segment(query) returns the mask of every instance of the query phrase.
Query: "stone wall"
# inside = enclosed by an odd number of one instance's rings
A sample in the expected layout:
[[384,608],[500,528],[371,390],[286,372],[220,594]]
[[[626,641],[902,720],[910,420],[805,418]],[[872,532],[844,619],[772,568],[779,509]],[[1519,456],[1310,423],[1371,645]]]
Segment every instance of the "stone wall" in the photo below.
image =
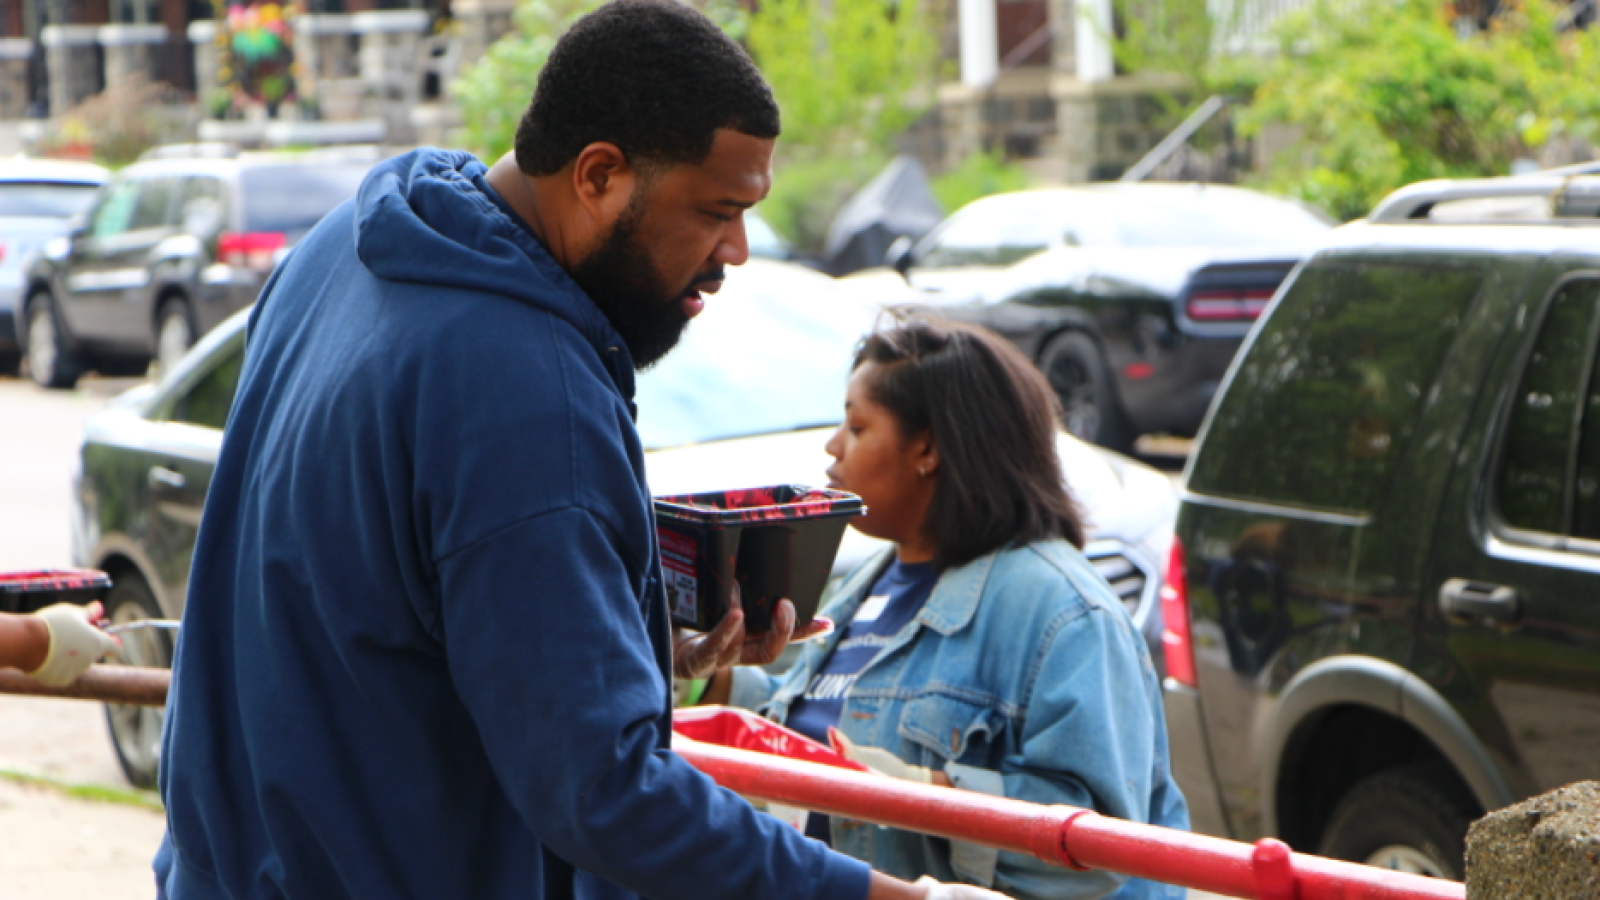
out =
[[1466,847],[1466,892],[1468,900],[1590,900],[1600,896],[1600,782],[1579,782],[1492,813],[1470,826]]
[[917,157],[931,172],[946,171],[979,149],[1000,153],[1030,169],[1041,181],[1065,183],[1115,179],[1159,142],[1166,133],[1169,118],[1158,97],[1178,89],[1175,81],[1152,78],[1121,78],[1089,84],[1058,68],[1035,67],[1008,71],[989,89],[973,89],[955,83],[942,86],[934,109],[903,136],[899,148]]

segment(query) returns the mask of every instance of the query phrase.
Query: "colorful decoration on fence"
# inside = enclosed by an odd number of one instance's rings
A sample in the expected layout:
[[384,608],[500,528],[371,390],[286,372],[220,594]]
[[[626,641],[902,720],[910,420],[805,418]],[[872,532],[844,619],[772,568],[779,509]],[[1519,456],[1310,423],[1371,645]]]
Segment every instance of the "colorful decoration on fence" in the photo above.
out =
[[[275,115],[279,104],[294,99],[294,85],[291,73],[293,62],[293,40],[292,17],[300,12],[296,4],[267,1],[246,4],[228,4],[219,16],[221,26],[218,30],[219,79],[227,95],[218,112],[237,114],[252,103],[264,105],[270,115]],[[224,0],[216,0],[219,8]]]

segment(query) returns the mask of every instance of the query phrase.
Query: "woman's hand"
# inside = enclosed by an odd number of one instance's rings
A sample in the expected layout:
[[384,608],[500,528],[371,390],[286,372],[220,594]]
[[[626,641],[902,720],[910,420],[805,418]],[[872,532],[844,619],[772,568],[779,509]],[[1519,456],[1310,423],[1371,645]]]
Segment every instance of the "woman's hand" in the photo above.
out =
[[776,660],[792,639],[806,639],[827,631],[830,627],[826,620],[814,620],[801,635],[794,635],[795,609],[790,599],[780,599],[774,607],[771,628],[763,634],[747,635],[744,628],[744,615],[740,606],[740,591],[735,583],[731,607],[713,631],[701,634],[693,634],[677,641],[674,648],[673,663],[674,675],[681,679],[707,678],[718,669],[734,665],[765,665]]
[[878,774],[909,781],[953,788],[953,784],[945,772],[909,764],[900,759],[891,752],[880,748],[855,744],[836,727],[829,727],[828,732],[829,742],[834,751],[845,758],[861,765]]

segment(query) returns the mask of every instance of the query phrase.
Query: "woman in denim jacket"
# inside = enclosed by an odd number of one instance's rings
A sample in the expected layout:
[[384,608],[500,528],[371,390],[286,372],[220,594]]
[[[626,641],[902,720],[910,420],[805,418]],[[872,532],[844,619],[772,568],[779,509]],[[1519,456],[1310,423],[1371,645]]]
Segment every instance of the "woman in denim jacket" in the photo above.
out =
[[[796,665],[780,679],[750,667],[717,670],[701,700],[753,708],[816,738],[830,738],[856,760],[886,774],[1044,804],[1070,804],[1131,821],[1188,829],[1186,804],[1170,773],[1159,687],[1146,647],[1116,595],[1080,553],[1084,530],[1060,474],[1054,440],[1057,407],[1053,392],[1030,363],[1008,344],[984,331],[914,319],[866,338],[858,350],[846,400],[846,420],[828,442],[830,487],[861,494],[869,511],[855,527],[896,545],[852,573],[822,613],[841,626],[803,651]],[[1019,898],[1181,898],[1184,890],[1100,871],[1071,871],[1022,855],[835,818],[819,833],[816,815],[808,831],[891,875],[976,883]]]

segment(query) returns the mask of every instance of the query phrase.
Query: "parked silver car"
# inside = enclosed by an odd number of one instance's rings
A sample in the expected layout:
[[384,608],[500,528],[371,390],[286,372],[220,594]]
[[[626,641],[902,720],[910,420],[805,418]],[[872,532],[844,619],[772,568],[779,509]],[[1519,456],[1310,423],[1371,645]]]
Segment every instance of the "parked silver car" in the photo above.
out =
[[161,158],[136,163],[118,171],[80,225],[46,244],[30,261],[19,318],[21,342],[32,380],[45,387],[71,387],[85,368],[108,373],[143,373],[153,360],[170,368],[197,339],[235,311],[252,303],[278,260],[331,209],[355,194],[368,169],[382,157],[376,148],[327,148],[313,151],[239,154],[233,157]]
[[69,231],[73,218],[86,210],[110,175],[106,169],[89,163],[57,160],[16,158],[0,161],[0,374],[15,374],[21,358],[17,329],[28,257],[51,239]]

